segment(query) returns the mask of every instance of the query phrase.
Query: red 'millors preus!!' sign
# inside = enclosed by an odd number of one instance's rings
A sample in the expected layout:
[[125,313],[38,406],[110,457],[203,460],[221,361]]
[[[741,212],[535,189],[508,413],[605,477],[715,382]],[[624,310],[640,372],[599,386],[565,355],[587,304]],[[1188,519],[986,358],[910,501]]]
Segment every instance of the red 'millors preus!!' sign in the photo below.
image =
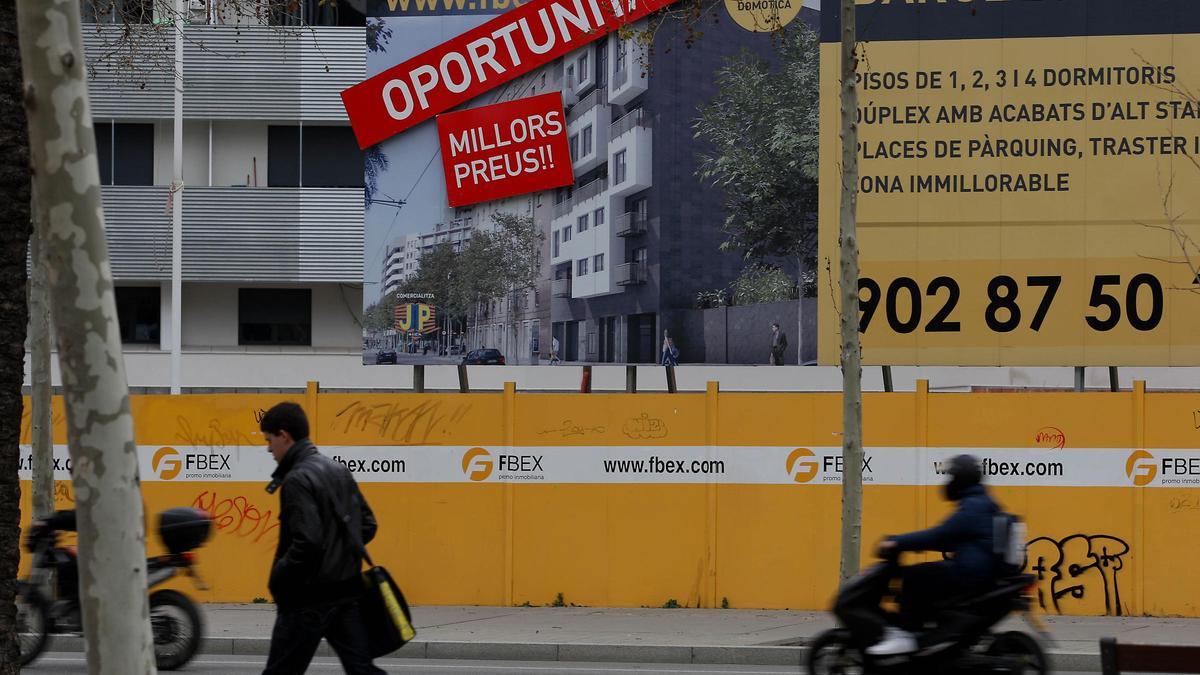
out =
[[438,134],[445,175],[449,206],[456,207],[568,185],[574,181],[567,137],[561,92],[555,92],[503,103],[437,115]]
[[532,0],[411,59],[384,71],[343,91],[341,95],[360,148],[369,147],[549,62],[606,34],[671,4],[677,0]]

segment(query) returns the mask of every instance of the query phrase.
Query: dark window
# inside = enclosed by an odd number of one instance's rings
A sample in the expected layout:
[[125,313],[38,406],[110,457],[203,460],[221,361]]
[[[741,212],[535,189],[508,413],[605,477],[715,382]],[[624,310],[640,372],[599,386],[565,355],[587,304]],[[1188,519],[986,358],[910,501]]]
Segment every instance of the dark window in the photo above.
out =
[[316,126],[301,128],[297,126],[268,126],[268,168],[267,185],[274,187],[364,187],[364,159],[350,127],[340,126]]
[[99,123],[94,125],[97,148],[97,160],[100,167],[101,185],[154,185],[154,124]]
[[597,47],[597,85],[600,87],[606,86],[608,81],[607,65],[608,43],[608,37],[599,39]]
[[116,305],[121,339],[122,343],[143,344],[159,344],[161,319],[160,287],[116,287],[115,292]]
[[[348,126],[307,126],[302,129],[303,158],[302,184],[307,187],[364,187],[364,157],[356,142],[352,129]],[[349,3],[335,3],[340,6]]]
[[296,126],[268,126],[268,150],[267,185],[271,187],[296,187],[300,185],[300,128]]
[[239,345],[311,345],[312,294],[310,289],[272,289],[244,288],[239,290]]
[[153,22],[153,0],[93,0],[81,4],[81,22],[88,23],[127,24],[148,24]]
[[577,231],[580,233],[585,232],[588,228],[588,214],[583,215],[578,217],[577,222]]
[[625,181],[626,177],[626,150],[621,150],[614,155],[612,160],[613,166],[613,172],[614,179],[613,184],[617,185]]

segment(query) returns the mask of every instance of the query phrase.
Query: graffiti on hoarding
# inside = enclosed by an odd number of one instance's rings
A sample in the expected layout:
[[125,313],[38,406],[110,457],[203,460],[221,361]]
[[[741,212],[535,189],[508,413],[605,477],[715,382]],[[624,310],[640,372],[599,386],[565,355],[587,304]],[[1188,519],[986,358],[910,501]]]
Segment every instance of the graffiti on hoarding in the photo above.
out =
[[333,427],[344,434],[353,431],[374,433],[381,438],[403,443],[428,443],[435,435],[448,433],[451,428],[464,419],[471,409],[469,404],[446,405],[441,402],[426,401],[416,405],[408,405],[400,402],[369,404],[355,400],[334,415]]
[[1121,616],[1126,613],[1121,601],[1119,572],[1125,567],[1125,556],[1130,553],[1130,545],[1116,536],[1075,534],[1059,539],[1040,537],[1030,540],[1027,549],[1029,568],[1036,575],[1039,604],[1043,610],[1064,614],[1097,614]]
[[198,450],[217,451],[235,449],[241,446],[255,446],[262,445],[265,441],[261,438],[252,438],[251,434],[239,429],[232,429],[225,427],[219,418],[211,418],[201,425],[193,426],[193,422],[184,416],[178,416],[177,421],[176,438],[180,445],[189,445]]
[[669,432],[666,424],[662,419],[650,416],[644,412],[639,416],[630,418],[623,424],[622,431],[624,435],[632,439],[650,439],[666,437]]
[[214,491],[203,491],[192,501],[192,507],[205,511],[212,517],[216,530],[241,538],[249,539],[257,544],[267,535],[278,530],[279,522],[271,509],[261,509],[244,496],[221,497]]
[[572,420],[566,418],[558,427],[539,431],[538,435],[548,435],[553,434],[565,438],[573,436],[580,436],[588,434],[604,434],[608,429],[602,425],[583,426],[585,425],[577,424]]
[[75,500],[73,491],[72,482],[65,480],[54,481],[54,501],[56,505],[63,503],[74,504]]
[[1035,442],[1045,447],[1049,447],[1053,449],[1064,449],[1066,442],[1066,437],[1064,432],[1059,428],[1052,426],[1042,426],[1036,433],[1034,438]]

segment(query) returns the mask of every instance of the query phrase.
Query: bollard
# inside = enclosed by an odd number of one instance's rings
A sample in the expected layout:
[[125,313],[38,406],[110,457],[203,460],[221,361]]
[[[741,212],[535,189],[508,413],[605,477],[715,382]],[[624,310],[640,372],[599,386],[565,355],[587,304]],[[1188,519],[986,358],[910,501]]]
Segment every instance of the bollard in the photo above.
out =
[[581,380],[580,393],[591,393],[591,387],[592,365],[584,365],[583,367]]
[[666,370],[667,386],[669,393],[677,393],[676,379],[675,374],[675,366],[665,366]]
[[637,365],[626,365],[626,393],[636,393],[637,389]]
[[467,365],[459,363],[457,367],[458,369],[458,376],[460,393],[469,393],[469,386],[467,370]]
[[423,364],[415,364],[413,367],[413,391],[417,393],[424,393],[425,389],[424,382],[424,375],[425,373]]

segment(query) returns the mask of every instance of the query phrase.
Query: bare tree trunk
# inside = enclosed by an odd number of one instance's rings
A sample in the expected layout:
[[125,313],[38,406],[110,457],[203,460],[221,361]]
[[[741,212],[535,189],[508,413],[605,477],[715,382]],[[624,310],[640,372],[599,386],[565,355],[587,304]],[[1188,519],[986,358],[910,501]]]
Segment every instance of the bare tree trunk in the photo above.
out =
[[859,173],[857,154],[858,131],[856,118],[858,105],[856,82],[856,6],[854,0],[841,0],[841,67],[842,79],[841,102],[842,178],[840,214],[841,365],[843,376],[843,472],[841,551],[840,575],[844,581],[857,573],[859,568],[862,509],[862,462],[861,349],[859,331],[858,283],[859,279],[858,248],[856,230],[856,208]]
[[17,0],[19,35],[26,86],[25,100],[37,200],[48,228],[42,237],[49,263],[50,290],[66,410],[77,510],[82,615],[89,673],[155,673],[148,613],[144,525],[137,457],[103,219],[96,150],[86,85],[78,3]]
[[[55,510],[54,495],[50,335],[50,313],[47,262],[39,234],[47,229],[45,223],[39,223],[30,238],[32,272],[29,289],[29,306],[31,406],[31,440],[33,455],[32,478],[32,501],[34,518],[45,518]],[[40,215],[35,202],[30,204],[34,221],[38,219]]]
[[18,476],[27,317],[26,292],[26,255],[31,227],[28,140],[24,112],[22,108],[20,57],[17,38],[17,20],[14,3],[2,2],[0,6],[0,149],[0,193],[5,197],[0,202],[0,314],[0,343],[4,356],[0,361],[0,518],[0,675],[14,675],[19,672],[19,654],[15,631],[15,595],[19,556],[20,520],[20,487]]

